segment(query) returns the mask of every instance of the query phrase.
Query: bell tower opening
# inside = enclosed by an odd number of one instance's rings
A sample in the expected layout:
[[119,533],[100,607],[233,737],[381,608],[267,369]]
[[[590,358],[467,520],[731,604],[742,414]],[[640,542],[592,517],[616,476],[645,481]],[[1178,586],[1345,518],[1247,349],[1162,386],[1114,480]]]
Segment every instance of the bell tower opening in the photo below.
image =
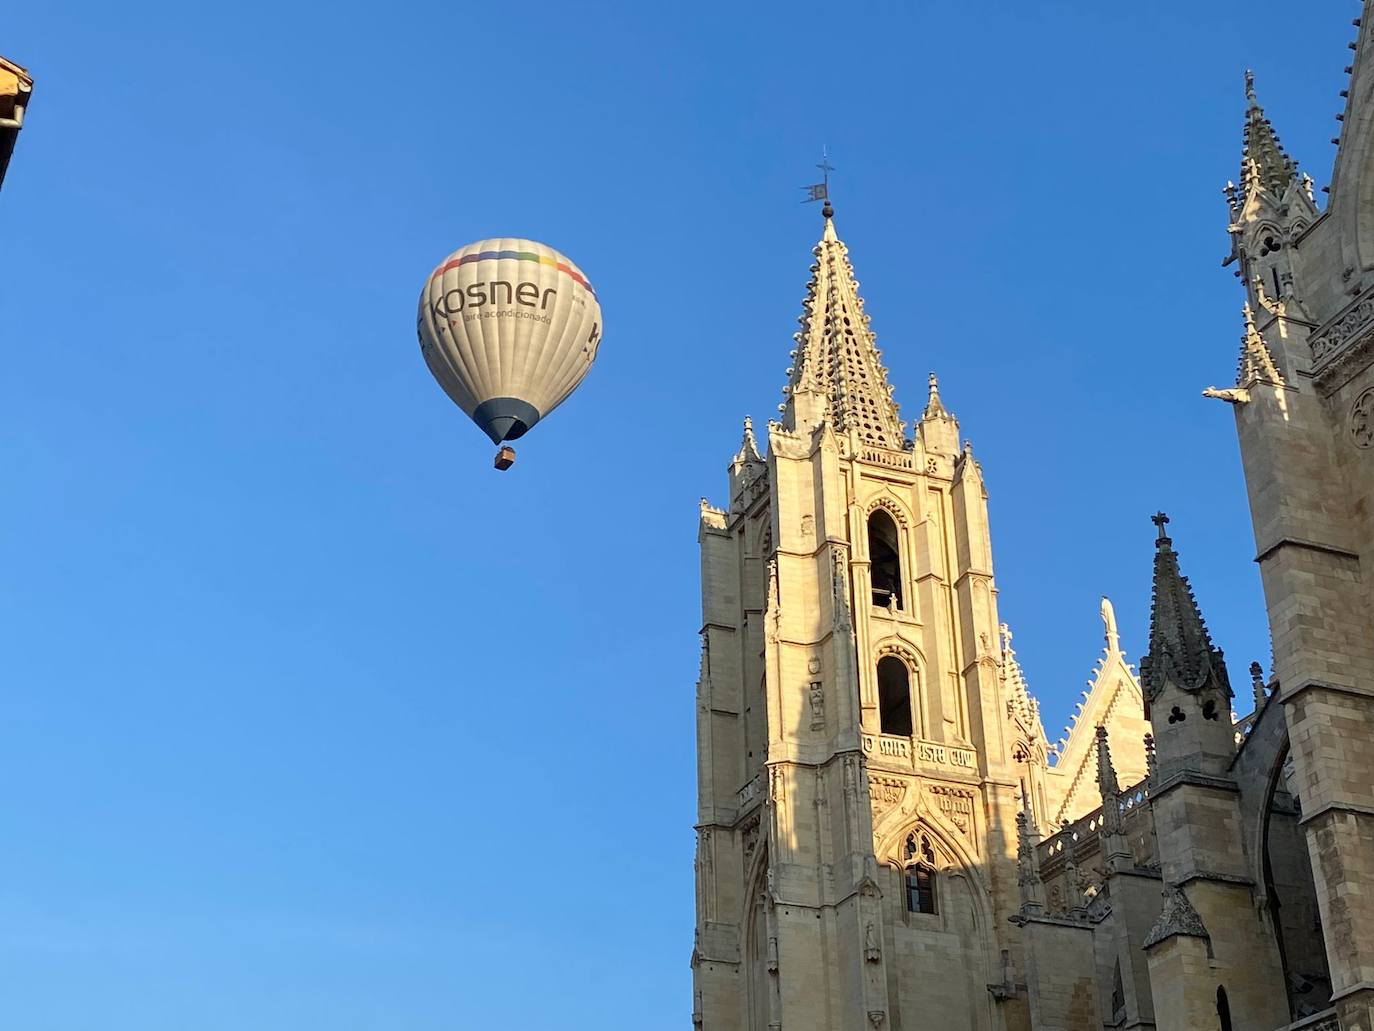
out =
[[911,737],[913,732],[909,669],[906,664],[896,656],[888,655],[880,659],[877,665],[877,675],[879,691],[880,726],[881,733],[888,735]]
[[868,518],[868,543],[871,566],[872,598],[874,606],[887,607],[890,603],[899,609],[903,608],[902,577],[898,529],[890,514],[880,508],[874,511]]

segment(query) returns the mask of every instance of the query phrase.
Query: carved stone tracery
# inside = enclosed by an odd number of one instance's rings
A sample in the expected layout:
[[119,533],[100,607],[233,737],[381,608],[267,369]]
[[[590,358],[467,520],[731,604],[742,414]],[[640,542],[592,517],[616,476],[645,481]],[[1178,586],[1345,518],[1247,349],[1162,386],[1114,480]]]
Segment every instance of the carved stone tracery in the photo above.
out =
[[1364,449],[1374,447],[1374,388],[1369,388],[1359,395],[1352,407],[1349,424],[1353,442],[1357,448]]

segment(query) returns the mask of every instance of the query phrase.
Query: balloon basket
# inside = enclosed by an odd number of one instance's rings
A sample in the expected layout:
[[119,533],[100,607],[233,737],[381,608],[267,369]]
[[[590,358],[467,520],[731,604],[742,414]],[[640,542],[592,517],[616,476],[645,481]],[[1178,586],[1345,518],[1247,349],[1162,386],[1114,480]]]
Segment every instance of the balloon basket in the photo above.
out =
[[503,471],[507,470],[514,464],[516,456],[515,450],[509,446],[505,446],[500,449],[496,455],[494,463],[494,467],[498,470]]

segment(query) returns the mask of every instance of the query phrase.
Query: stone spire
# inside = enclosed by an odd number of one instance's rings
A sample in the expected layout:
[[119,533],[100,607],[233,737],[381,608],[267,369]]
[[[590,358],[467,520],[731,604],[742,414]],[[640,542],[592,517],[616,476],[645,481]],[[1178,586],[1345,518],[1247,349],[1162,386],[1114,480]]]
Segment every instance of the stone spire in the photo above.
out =
[[1101,799],[1101,817],[1099,821],[1099,833],[1102,843],[1102,853],[1108,872],[1113,873],[1132,868],[1135,864],[1131,849],[1124,836],[1119,784],[1111,756],[1106,725],[1100,724],[1096,727],[1096,744],[1099,792]]
[[852,430],[865,442],[898,451],[905,448],[905,431],[867,316],[845,245],[837,237],[831,216],[827,215],[822,239],[813,250],[816,259],[808,285],[787,388],[783,422],[786,429],[813,428],[824,418],[842,435]]
[[1213,645],[1188,581],[1181,573],[1177,555],[1166,532],[1168,517],[1160,512],[1152,518],[1158,529],[1156,546],[1148,655],[1140,661],[1141,680],[1147,702],[1156,697],[1168,682],[1186,692],[1195,694],[1210,686],[1220,687],[1225,698],[1232,697],[1222,651]]
[[1288,157],[1256,97],[1253,72],[1247,70],[1245,78],[1248,107],[1243,137],[1243,150],[1240,177],[1242,190],[1246,192],[1256,189],[1265,189],[1281,197],[1297,176],[1297,163]]

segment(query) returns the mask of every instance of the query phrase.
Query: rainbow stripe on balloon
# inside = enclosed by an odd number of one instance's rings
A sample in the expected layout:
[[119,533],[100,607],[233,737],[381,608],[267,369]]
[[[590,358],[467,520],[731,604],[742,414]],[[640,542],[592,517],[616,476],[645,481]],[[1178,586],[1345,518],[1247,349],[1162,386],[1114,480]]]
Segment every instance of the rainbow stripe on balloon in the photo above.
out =
[[436,278],[451,270],[470,263],[486,260],[511,259],[536,262],[542,265],[553,267],[569,276],[584,287],[596,297],[595,291],[585,277],[575,269],[553,257],[531,252],[503,250],[475,252],[448,262],[437,269],[431,278]]

